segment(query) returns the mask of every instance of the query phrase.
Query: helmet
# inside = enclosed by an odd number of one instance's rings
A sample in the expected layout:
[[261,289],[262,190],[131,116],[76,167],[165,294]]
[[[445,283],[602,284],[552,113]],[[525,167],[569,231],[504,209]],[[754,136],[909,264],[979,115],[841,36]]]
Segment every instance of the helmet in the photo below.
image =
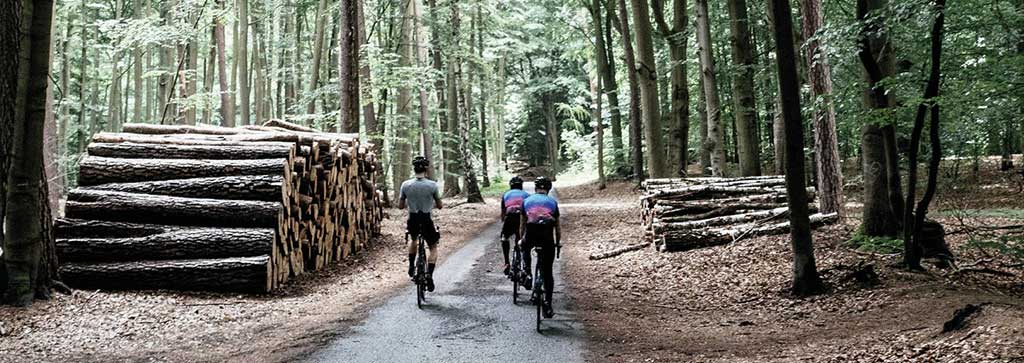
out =
[[425,168],[429,166],[430,164],[429,160],[424,156],[417,156],[412,160],[412,165],[417,168]]
[[542,176],[535,179],[534,184],[536,189],[551,190],[552,184],[552,182],[546,177]]
[[520,188],[523,186],[524,182],[522,178],[518,176],[513,176],[509,181],[509,183],[510,187],[515,188]]

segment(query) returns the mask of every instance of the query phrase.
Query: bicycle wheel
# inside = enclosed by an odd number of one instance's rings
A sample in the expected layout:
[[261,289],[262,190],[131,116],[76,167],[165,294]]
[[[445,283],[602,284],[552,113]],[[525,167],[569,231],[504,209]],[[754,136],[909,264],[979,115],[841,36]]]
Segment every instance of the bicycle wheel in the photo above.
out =
[[535,295],[534,302],[536,309],[536,328],[537,332],[541,332],[542,309],[544,301],[545,292],[543,288],[543,281],[544,277],[542,269],[540,267],[540,261],[539,259],[540,253],[538,253],[534,256],[537,257],[537,264],[534,276],[534,286],[533,290]]
[[517,246],[514,251],[511,268],[510,275],[510,279],[513,285],[513,304],[517,304],[518,301],[520,278],[521,273],[520,272],[521,268],[520,253]]
[[416,265],[416,274],[417,296],[417,307],[422,309],[422,305],[425,301],[425,289],[426,279],[425,264],[426,258],[423,238],[418,238],[418,249]]

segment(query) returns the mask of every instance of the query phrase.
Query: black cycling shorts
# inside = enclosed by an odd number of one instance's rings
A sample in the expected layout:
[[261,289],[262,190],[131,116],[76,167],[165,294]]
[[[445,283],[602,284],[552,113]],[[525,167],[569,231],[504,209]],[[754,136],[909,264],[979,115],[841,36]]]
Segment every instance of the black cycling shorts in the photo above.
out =
[[555,245],[554,230],[554,226],[550,224],[545,225],[543,224],[533,224],[527,223],[525,230],[524,243],[529,247],[546,247]]
[[503,224],[501,235],[502,237],[519,236],[519,231],[521,215],[519,214],[506,214]]
[[410,238],[417,239],[421,234],[429,246],[435,246],[441,237],[435,226],[429,213],[410,213],[407,222],[407,231],[410,235]]

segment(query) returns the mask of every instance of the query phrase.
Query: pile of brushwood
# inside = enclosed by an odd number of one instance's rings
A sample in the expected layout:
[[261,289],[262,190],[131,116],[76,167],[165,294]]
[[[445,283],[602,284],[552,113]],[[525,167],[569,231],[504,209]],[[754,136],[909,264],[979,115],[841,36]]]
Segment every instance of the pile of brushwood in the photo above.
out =
[[[784,178],[780,175],[736,178],[691,178],[649,179],[642,184],[644,191],[640,199],[642,207],[642,221],[645,231],[645,237],[661,251],[682,251],[727,244],[749,237],[787,233],[789,229],[787,201]],[[817,207],[812,202],[810,221],[813,227],[838,222],[837,214],[817,214]],[[809,202],[814,200],[814,188],[809,188]]]
[[69,192],[64,217],[56,223],[56,244],[62,278],[72,287],[106,289],[157,289],[266,292],[282,285],[291,278],[338,262],[366,245],[379,231],[383,213],[380,194],[374,189],[377,165],[369,144],[361,144],[357,135],[325,133],[286,122],[272,121],[260,126],[233,128],[206,126],[169,126],[145,124],[126,124],[123,133],[100,133],[95,135],[79,168],[78,188]]

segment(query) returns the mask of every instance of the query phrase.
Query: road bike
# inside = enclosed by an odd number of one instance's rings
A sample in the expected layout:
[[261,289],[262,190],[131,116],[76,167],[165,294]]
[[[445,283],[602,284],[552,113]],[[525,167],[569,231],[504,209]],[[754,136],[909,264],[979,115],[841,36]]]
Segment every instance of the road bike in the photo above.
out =
[[510,270],[508,276],[513,285],[513,304],[517,304],[518,300],[520,284],[525,280],[523,264],[522,251],[518,239],[511,242],[514,244],[513,249]]
[[[422,306],[425,301],[425,294],[427,289],[426,262],[426,240],[421,232],[417,237],[417,252],[415,266],[415,272],[413,280],[416,285],[417,307],[422,309]],[[407,244],[411,237],[410,233],[406,232],[406,238]],[[439,233],[439,231],[435,226],[435,230]]]
[[[543,306],[545,302],[544,279],[543,271],[541,267],[540,253],[539,249],[551,247],[535,247],[534,263],[535,267],[533,294],[531,300],[536,308],[536,328],[537,332],[541,332],[541,323]],[[560,254],[561,244],[555,244],[555,259],[560,259]]]

